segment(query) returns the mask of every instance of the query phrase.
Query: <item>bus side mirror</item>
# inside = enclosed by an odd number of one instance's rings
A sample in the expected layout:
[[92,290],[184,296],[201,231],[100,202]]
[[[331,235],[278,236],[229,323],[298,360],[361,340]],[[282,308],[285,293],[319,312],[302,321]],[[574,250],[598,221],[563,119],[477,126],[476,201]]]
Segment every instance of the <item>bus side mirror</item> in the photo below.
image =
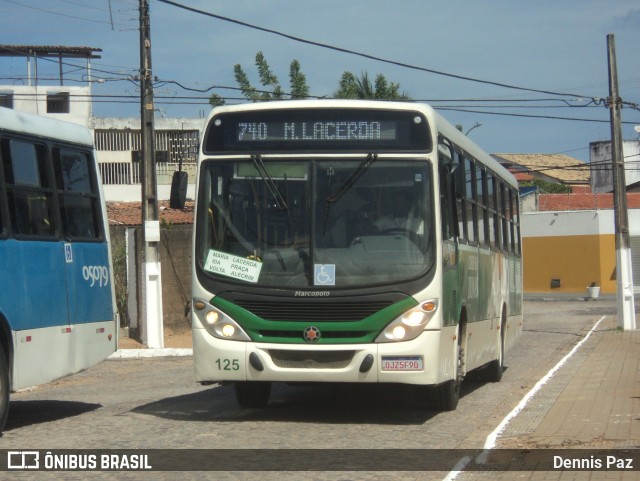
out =
[[170,195],[170,208],[175,209],[183,210],[185,206],[188,184],[188,176],[187,172],[179,171],[173,172]]

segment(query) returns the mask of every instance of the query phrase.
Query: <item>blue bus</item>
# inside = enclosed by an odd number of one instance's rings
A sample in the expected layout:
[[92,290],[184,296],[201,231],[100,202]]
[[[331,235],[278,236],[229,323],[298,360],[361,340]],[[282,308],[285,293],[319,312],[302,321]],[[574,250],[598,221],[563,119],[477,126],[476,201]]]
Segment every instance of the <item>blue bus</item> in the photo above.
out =
[[9,392],[49,382],[90,367],[113,353],[117,345],[117,313],[114,291],[107,215],[94,152],[91,133],[85,127],[62,121],[0,108],[0,431],[4,427],[9,409]]

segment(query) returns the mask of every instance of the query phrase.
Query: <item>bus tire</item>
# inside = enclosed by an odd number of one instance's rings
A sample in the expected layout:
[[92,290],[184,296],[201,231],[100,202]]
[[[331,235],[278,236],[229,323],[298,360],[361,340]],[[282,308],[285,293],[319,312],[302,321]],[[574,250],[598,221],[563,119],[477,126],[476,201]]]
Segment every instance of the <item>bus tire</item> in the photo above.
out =
[[1,436],[5,426],[9,411],[10,395],[10,391],[9,372],[7,359],[5,355],[4,349],[0,343],[0,436]]
[[501,323],[498,356],[495,360],[490,362],[483,370],[481,374],[482,380],[489,382],[499,382],[501,381],[504,368],[504,339],[506,324],[504,318]]
[[460,392],[460,382],[455,380],[450,380],[442,384],[435,386],[433,392],[433,403],[435,408],[440,411],[453,411],[457,408]]
[[433,388],[432,396],[434,407],[441,411],[454,411],[457,407],[459,401],[461,385],[464,378],[464,371],[465,355],[463,341],[466,335],[466,326],[460,322],[457,339],[457,365],[455,378],[438,385]]
[[271,389],[271,382],[245,381],[247,382],[235,382],[234,385],[236,398],[239,405],[243,408],[263,408],[267,406],[269,400]]

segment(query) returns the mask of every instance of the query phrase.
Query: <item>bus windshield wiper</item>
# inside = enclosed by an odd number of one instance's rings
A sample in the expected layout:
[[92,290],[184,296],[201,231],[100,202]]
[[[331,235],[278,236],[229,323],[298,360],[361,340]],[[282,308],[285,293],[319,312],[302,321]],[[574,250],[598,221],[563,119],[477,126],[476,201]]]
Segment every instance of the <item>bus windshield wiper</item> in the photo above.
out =
[[330,195],[327,197],[324,211],[323,231],[325,233],[329,217],[329,210],[332,204],[334,204],[355,184],[368,168],[377,158],[377,154],[373,154],[369,153],[366,158],[362,160],[348,179],[341,186],[334,195]]
[[265,183],[268,189],[275,200],[278,208],[282,210],[288,210],[288,207],[286,201],[278,189],[277,186],[268,172],[265,166],[264,162],[262,158],[259,154],[254,154],[256,155],[252,155],[252,160],[256,169]]
[[366,158],[362,160],[352,174],[342,185],[335,194],[327,198],[326,203],[331,204],[336,203],[358,180],[364,173],[368,168],[377,158],[377,154],[368,154]]

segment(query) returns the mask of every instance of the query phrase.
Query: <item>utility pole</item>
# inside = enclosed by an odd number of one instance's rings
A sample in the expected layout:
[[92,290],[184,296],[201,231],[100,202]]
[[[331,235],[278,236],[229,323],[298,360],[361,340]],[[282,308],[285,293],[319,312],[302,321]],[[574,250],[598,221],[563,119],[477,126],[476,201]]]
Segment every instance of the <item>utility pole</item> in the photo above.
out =
[[141,144],[142,149],[141,164],[141,183],[143,239],[144,250],[142,300],[141,304],[142,310],[141,336],[144,343],[151,348],[164,348],[163,329],[162,292],[159,251],[160,231],[158,218],[157,187],[155,163],[154,111],[152,76],[150,26],[149,0],[139,0],[140,34],[141,128]]
[[628,330],[636,329],[630,241],[627,204],[625,172],[621,126],[621,109],[622,99],[619,97],[614,35],[610,34],[607,37],[610,95],[608,101],[610,110],[612,146],[614,210],[615,222],[615,240],[617,267],[617,306],[618,326]]

